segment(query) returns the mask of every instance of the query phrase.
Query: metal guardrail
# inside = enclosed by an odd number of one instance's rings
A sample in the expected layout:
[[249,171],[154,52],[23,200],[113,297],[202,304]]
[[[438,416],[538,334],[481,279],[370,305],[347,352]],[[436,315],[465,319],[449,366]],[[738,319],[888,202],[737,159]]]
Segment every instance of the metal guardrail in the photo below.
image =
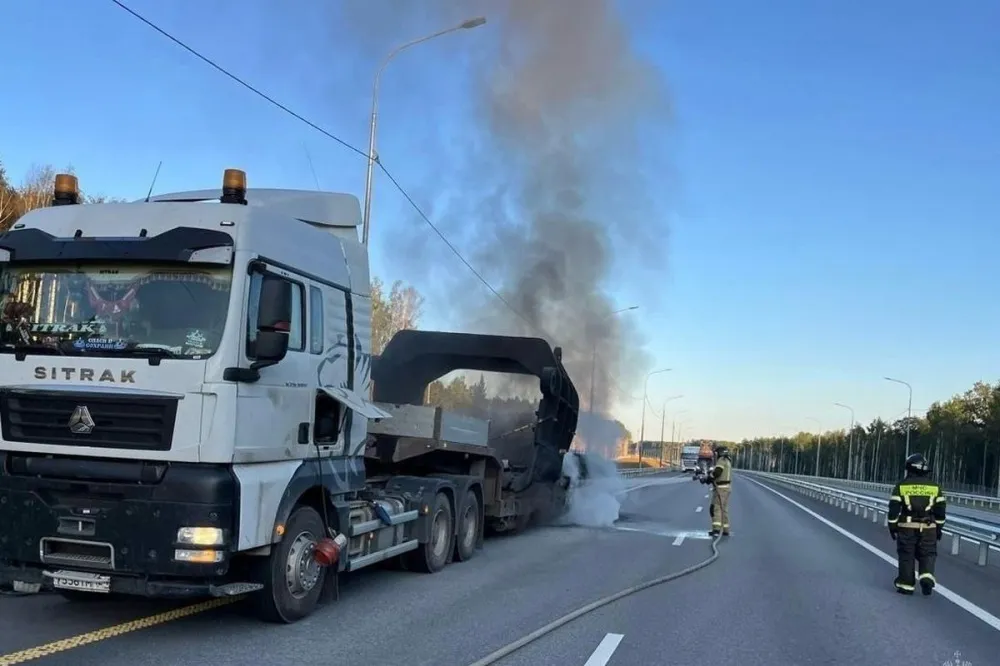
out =
[[[881,522],[883,526],[888,526],[887,514],[888,499],[858,493],[839,487],[803,480],[790,475],[744,470],[738,470],[738,473],[759,478],[804,494],[810,497],[845,510],[874,523]],[[951,537],[950,555],[959,555],[962,540],[978,545],[977,563],[982,567],[988,564],[990,551],[1000,551],[1000,525],[987,523],[956,516],[949,516],[942,532]],[[886,494],[892,491],[890,487]]]
[[665,468],[648,468],[626,469],[619,470],[620,475],[625,478],[630,478],[644,476],[648,476],[673,471],[671,468],[663,467]]
[[[888,495],[892,489],[892,484],[888,484],[828,477],[817,477],[810,475],[800,475],[769,473],[815,483],[837,485],[866,490]],[[945,495],[949,503],[974,508],[982,508],[992,510],[1000,510],[1000,497],[996,497],[984,495],[946,491]]]

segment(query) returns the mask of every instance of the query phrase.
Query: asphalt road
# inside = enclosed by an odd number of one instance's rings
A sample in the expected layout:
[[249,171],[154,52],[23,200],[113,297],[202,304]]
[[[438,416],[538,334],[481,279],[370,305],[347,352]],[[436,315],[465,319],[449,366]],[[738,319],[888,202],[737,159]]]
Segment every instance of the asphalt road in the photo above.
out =
[[[892,591],[893,566],[819,520],[823,517],[890,555],[892,546],[883,527],[782,489],[785,499],[747,479],[736,477],[732,503],[733,535],[720,544],[720,558],[709,567],[660,587],[645,590],[581,618],[498,662],[503,666],[553,664],[575,666],[682,664],[757,666],[831,664],[896,664],[941,666],[958,651],[974,666],[995,663],[1000,640],[1000,619],[995,629],[940,594],[928,598],[899,596]],[[358,664],[463,666],[590,601],[651,578],[687,568],[711,554],[704,532],[708,525],[706,488],[683,477],[633,480],[642,487],[628,494],[615,528],[561,527],[538,529],[516,537],[491,539],[475,559],[430,576],[394,571],[363,572],[343,583],[341,600],[294,626],[263,625],[232,607],[221,608],[67,650],[30,663],[82,666],[286,663],[354,666]],[[104,602],[73,604],[52,596],[0,598],[0,666],[11,666],[10,653],[148,615],[164,608],[153,604]],[[1000,602],[990,598],[1000,583],[996,570],[976,566],[968,557],[941,556],[938,577],[955,599],[981,605],[985,613],[1000,614]],[[816,513],[813,517],[789,499]]]

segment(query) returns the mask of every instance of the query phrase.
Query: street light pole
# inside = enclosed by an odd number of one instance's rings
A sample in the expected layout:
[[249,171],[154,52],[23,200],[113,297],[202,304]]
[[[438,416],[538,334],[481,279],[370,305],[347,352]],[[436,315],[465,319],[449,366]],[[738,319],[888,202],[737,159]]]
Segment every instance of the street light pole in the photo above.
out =
[[663,456],[665,441],[664,442],[666,407],[667,403],[673,400],[679,399],[685,396],[682,394],[669,397],[664,400],[661,415],[661,428],[660,451],[660,458],[659,462],[661,468],[663,463]]
[[905,456],[907,459],[910,454],[910,434],[912,419],[912,386],[905,381],[889,377],[884,377],[885,380],[906,386],[908,390],[907,425],[906,433]]
[[807,417],[807,420],[814,421],[817,425],[818,431],[818,438],[816,459],[814,476],[818,478],[819,477],[820,463],[820,456],[822,441],[822,425],[819,420],[813,417]]
[[479,17],[465,21],[460,24],[411,41],[403,44],[394,49],[384,58],[377,71],[373,82],[366,179],[365,184],[364,198],[362,244],[367,245],[369,240],[373,174],[375,164],[378,160],[376,156],[376,138],[378,111],[378,95],[381,76],[387,65],[401,52],[411,47],[456,31],[476,28],[486,23],[486,18]]
[[850,480],[853,478],[852,472],[854,467],[853,448],[854,440],[854,435],[855,413],[852,407],[838,402],[834,405],[849,410],[851,417],[851,423],[849,429],[849,450],[847,470],[847,479]]
[[[597,344],[595,341],[592,350],[592,364],[590,384],[590,398],[588,404],[588,411],[594,413],[596,374]],[[610,313],[600,322],[603,323],[615,316],[628,311],[638,310],[639,306],[630,306]]]
[[666,368],[648,372],[644,381],[644,389],[642,401],[642,407],[640,433],[640,437],[638,447],[639,465],[641,469],[642,455],[642,443],[644,440],[644,423],[645,411],[648,393],[648,383],[651,376],[662,373],[667,372],[672,370],[672,368]]

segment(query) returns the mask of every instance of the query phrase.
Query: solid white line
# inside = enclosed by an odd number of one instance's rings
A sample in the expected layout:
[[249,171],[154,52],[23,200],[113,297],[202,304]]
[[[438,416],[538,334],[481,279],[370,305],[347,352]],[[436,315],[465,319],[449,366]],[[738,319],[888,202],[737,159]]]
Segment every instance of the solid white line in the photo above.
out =
[[585,663],[584,666],[606,666],[623,638],[623,634],[608,633],[603,639]]
[[[897,560],[876,547],[851,533],[791,498],[754,479],[746,479],[782,498],[878,557],[893,567],[897,567]],[[976,617],[994,629],[1000,632],[1000,619],[974,603],[945,587],[939,584],[934,587],[935,592],[972,615]]]
[[701,506],[697,506],[695,510],[697,512],[701,512],[703,509],[703,507]]
[[675,538],[675,539],[672,544],[674,546],[680,546],[683,542],[685,540],[685,536],[684,535],[680,535]]

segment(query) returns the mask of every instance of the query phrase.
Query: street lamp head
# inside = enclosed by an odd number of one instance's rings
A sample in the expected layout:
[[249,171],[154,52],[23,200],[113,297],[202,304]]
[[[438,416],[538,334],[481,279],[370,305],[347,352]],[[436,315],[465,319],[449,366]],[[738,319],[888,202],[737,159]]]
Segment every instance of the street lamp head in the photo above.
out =
[[460,26],[461,29],[472,29],[484,25],[488,20],[484,17],[479,17],[464,21]]

